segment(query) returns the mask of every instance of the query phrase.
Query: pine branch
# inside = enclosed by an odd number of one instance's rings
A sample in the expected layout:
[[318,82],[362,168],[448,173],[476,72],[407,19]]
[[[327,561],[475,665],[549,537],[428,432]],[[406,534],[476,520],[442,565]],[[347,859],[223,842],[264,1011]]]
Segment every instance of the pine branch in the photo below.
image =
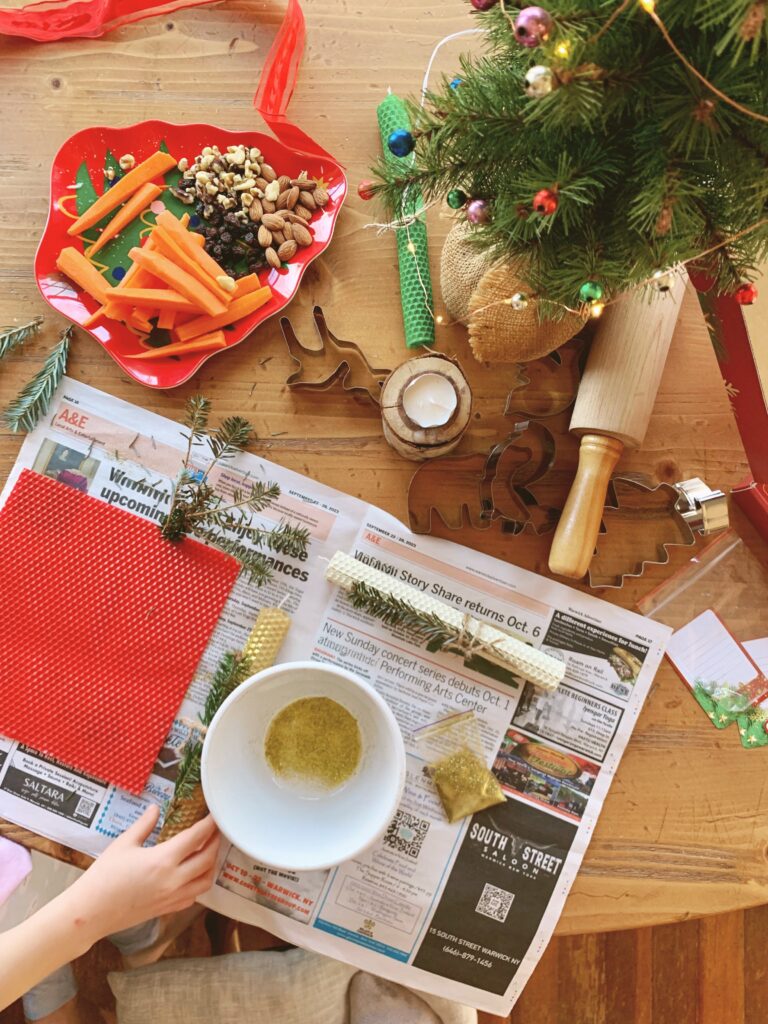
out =
[[28,322],[22,325],[16,326],[9,326],[0,328],[0,359],[3,358],[15,348],[23,343],[38,332],[43,322],[43,317],[38,315]]
[[246,678],[247,668],[241,653],[227,653],[221,658],[214,674],[201,717],[201,721],[204,726],[208,726],[224,701],[237,686]]
[[449,646],[459,638],[459,632],[446,624],[436,614],[419,611],[406,601],[381,592],[357,580],[348,594],[353,607],[364,610],[388,625],[401,627],[415,633],[430,643],[434,643],[442,647]]
[[40,418],[47,412],[52,398],[65,372],[70,345],[73,334],[73,328],[70,324],[62,333],[59,341],[49,354],[42,368],[25,386],[5,412],[5,421],[13,432],[21,430],[29,432],[34,428]]

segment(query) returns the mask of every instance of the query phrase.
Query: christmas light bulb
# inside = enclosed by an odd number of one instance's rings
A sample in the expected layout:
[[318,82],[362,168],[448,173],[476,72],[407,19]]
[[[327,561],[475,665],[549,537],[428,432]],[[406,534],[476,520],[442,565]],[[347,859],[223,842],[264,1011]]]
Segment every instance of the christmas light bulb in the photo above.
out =
[[639,0],[639,4],[645,11],[649,13],[654,13],[656,4],[654,0]]
[[435,321],[438,325],[443,323],[444,319],[442,315],[438,314],[435,318]]
[[605,306],[605,304],[601,302],[595,302],[590,305],[590,314],[592,318],[599,318],[603,313]]
[[565,41],[560,41],[555,48],[555,55],[563,59],[570,57],[571,48],[569,43]]

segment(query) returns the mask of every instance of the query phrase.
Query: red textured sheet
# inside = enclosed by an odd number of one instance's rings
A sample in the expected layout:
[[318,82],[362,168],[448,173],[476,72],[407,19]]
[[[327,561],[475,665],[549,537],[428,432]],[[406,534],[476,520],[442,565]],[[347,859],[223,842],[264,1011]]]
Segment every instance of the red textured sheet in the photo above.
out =
[[189,539],[175,544],[162,539],[158,526],[29,470],[24,470],[0,513],[0,732],[134,793],[141,792],[240,568],[236,559]]

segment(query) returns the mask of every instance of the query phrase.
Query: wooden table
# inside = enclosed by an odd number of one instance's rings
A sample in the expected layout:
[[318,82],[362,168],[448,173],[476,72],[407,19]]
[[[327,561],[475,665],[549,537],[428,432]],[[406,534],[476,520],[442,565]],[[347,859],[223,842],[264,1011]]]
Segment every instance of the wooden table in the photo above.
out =
[[[71,133],[93,124],[121,125],[148,118],[206,121],[234,129],[261,128],[250,104],[262,61],[283,14],[283,4],[232,1],[145,22],[102,39],[41,45],[15,40],[0,41],[0,90],[6,106],[0,196],[0,324],[49,312],[38,295],[30,268],[47,207],[49,166],[58,147]],[[716,733],[666,663],[661,669],[621,765],[558,929],[564,934],[668,922],[768,901],[768,750],[744,752],[733,738]],[[339,3],[334,0],[306,0],[309,48],[290,115],[348,167],[352,194],[328,254],[313,265],[289,313],[299,338],[313,343],[312,306],[321,305],[336,336],[360,342],[374,366],[395,366],[404,357],[393,239],[364,228],[378,211],[358,199],[354,188],[379,146],[374,109],[388,85],[401,94],[417,91],[433,44],[442,36],[472,25],[461,0]],[[209,362],[190,384],[169,394],[148,390],[129,380],[86,334],[77,337],[68,371],[73,377],[168,416],[179,416],[186,396],[198,390],[211,398],[218,415],[242,413],[254,421],[261,439],[254,449],[269,459],[377,504],[407,520],[406,488],[415,466],[396,457],[382,439],[377,407],[336,387],[324,394],[293,393],[284,384],[292,366],[276,321],[261,328],[249,343]],[[728,488],[746,474],[745,458],[696,298],[688,294],[645,445],[625,458],[621,467],[669,482],[700,474],[710,485]],[[506,397],[517,379],[514,367],[480,367],[471,357],[462,328],[441,333],[440,349],[458,354],[471,376],[477,412],[461,451],[484,451],[510,431],[503,415]],[[545,572],[549,537],[441,529],[442,534],[534,570]],[[0,365],[0,402],[4,407],[40,363],[63,323],[50,313],[42,336]],[[620,590],[602,595],[628,607],[672,570],[658,565]],[[575,445],[566,437],[567,415],[557,421],[563,488],[574,465]],[[0,473],[4,479],[17,454],[20,438],[1,432]],[[430,227],[435,279],[447,222],[438,216]],[[671,555],[672,568],[690,558],[690,549],[676,548]],[[455,66],[455,50],[441,61],[446,71]],[[765,614],[756,608],[755,635]]]

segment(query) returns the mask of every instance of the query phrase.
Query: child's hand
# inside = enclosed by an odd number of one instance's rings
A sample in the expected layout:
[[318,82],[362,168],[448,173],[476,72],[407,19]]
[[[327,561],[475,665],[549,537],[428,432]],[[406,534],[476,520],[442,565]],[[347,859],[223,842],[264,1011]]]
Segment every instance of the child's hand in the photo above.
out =
[[149,837],[159,818],[159,809],[153,805],[124,834],[117,838],[73,886],[65,893],[75,925],[92,942],[150,919],[186,908],[213,885],[219,838],[213,819],[209,816],[166,842],[151,848],[144,848],[141,844]]

